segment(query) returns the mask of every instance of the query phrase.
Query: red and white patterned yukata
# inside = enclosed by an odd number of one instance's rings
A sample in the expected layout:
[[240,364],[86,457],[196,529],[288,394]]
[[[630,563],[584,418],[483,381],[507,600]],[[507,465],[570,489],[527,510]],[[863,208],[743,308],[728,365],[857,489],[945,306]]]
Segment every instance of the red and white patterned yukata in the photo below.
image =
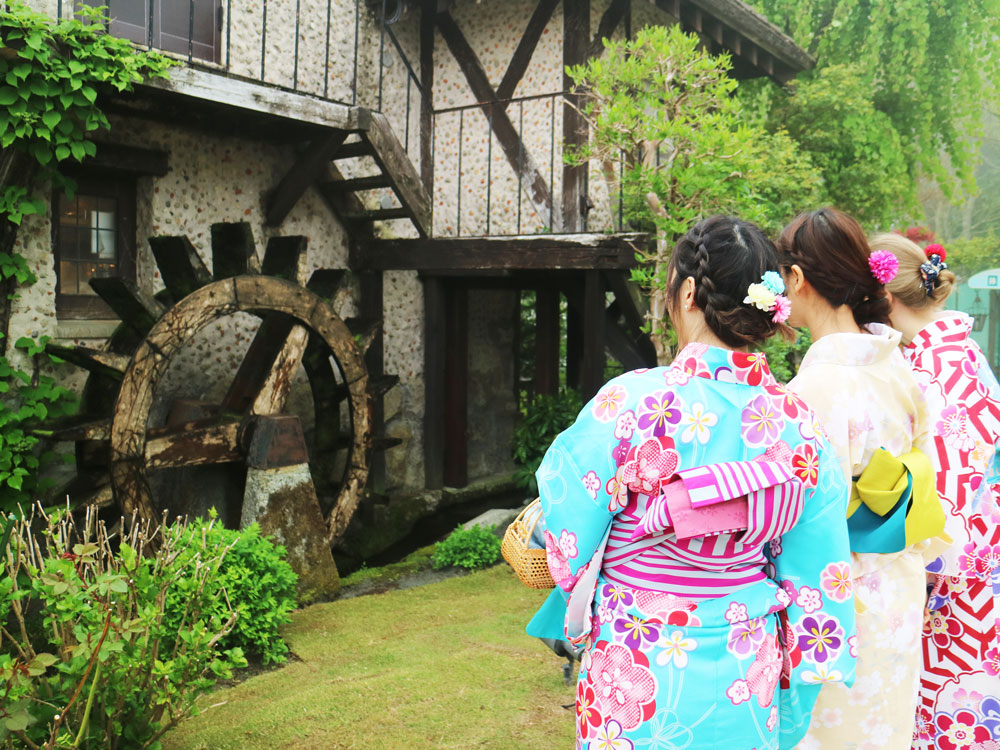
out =
[[937,586],[929,601],[922,633],[923,669],[913,747],[922,750],[1000,750],[1000,505],[1000,487],[995,476],[996,447],[1000,438],[1000,393],[979,346],[969,337],[973,320],[962,313],[948,312],[920,331],[903,352],[927,398],[937,464],[937,487],[946,515],[946,532],[954,542],[927,570],[937,576]]

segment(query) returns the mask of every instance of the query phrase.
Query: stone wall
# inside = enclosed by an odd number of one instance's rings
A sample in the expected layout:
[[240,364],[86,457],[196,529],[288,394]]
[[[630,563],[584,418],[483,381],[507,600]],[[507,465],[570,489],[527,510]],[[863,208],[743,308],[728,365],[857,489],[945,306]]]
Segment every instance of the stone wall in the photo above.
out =
[[[164,149],[170,153],[170,170],[164,177],[137,180],[137,272],[140,286],[151,293],[162,287],[145,238],[157,234],[187,234],[210,268],[209,226],[214,222],[243,220],[251,224],[259,253],[273,234],[303,234],[310,238],[303,279],[315,268],[344,268],[347,263],[347,237],[317,194],[309,190],[277,231],[263,225],[263,198],[292,162],[292,148],[217,136],[175,127],[114,117],[111,138],[124,143]],[[267,29],[263,29],[263,0],[232,0],[232,19],[224,19],[222,65],[237,74],[301,92],[351,102],[356,75],[359,104],[383,109],[419,169],[419,96],[402,57],[380,34],[364,2],[336,0],[329,4],[320,0],[300,0],[297,25],[294,0],[267,0]],[[562,11],[558,7],[514,96],[550,95],[513,105],[507,111],[550,187],[556,208],[547,216],[533,206],[496,141],[481,110],[474,108],[437,115],[434,142],[435,183],[433,193],[435,232],[441,235],[557,231],[561,184],[562,86]],[[469,475],[472,480],[510,468],[507,446],[516,415],[512,345],[517,303],[514,293],[475,293],[470,322]],[[386,455],[389,490],[423,486],[424,318],[422,283],[414,272],[390,272],[385,275],[385,371],[399,375],[401,384],[386,396],[387,433],[405,440]],[[55,275],[51,244],[51,214],[26,217],[16,249],[28,258],[40,280],[15,302],[11,324],[12,335],[47,335],[64,342],[99,347],[114,325],[108,322],[56,320]],[[217,400],[254,334],[256,319],[241,314],[201,332],[180,356],[160,388],[160,403],[179,397]],[[495,87],[500,82],[535,4],[533,0],[458,0],[451,11]],[[472,105],[476,100],[443,39],[436,33],[434,107],[442,109]],[[419,76],[419,14],[410,10],[393,25],[408,62]],[[596,231],[611,226],[614,209],[601,176],[592,174],[590,192],[597,205],[587,228]],[[670,20],[652,5],[638,0],[633,5],[633,27]],[[356,286],[350,285],[334,302],[340,315],[356,314]],[[83,386],[84,373],[66,364],[58,369],[62,380],[75,387]],[[609,0],[592,0],[592,29],[596,29]],[[308,413],[308,391],[299,384],[294,402],[296,409]],[[56,0],[32,0],[32,6],[55,14]],[[383,236],[403,231],[401,222],[381,226]],[[347,164],[345,171],[357,173],[365,164]],[[355,27],[360,41],[355,74]],[[63,16],[69,13],[70,0],[63,0]]]

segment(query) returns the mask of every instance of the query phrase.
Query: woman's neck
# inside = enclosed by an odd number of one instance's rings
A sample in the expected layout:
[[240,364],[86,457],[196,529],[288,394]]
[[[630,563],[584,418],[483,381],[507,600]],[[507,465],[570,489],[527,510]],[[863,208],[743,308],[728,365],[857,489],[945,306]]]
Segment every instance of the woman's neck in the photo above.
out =
[[846,305],[841,305],[835,308],[828,305],[817,305],[815,309],[805,322],[805,326],[809,329],[813,341],[817,341],[827,335],[838,333],[859,333],[863,332],[856,322],[850,307]]
[[938,316],[941,310],[937,307],[930,307],[916,310],[904,306],[898,302],[892,306],[891,318],[892,326],[902,333],[902,344],[908,344],[924,328],[932,323]]

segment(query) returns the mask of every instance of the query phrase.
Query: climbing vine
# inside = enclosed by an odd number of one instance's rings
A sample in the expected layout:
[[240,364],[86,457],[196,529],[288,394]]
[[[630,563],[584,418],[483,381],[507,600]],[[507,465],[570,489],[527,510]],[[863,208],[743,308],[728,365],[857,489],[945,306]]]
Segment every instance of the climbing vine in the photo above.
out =
[[[24,216],[45,213],[45,201],[33,188],[42,184],[73,193],[75,185],[59,172],[61,162],[79,161],[97,153],[92,134],[111,127],[97,100],[101,91],[126,91],[146,79],[166,76],[173,62],[159,53],[137,49],[131,42],[106,34],[106,19],[97,8],[77,7],[78,17],[56,21],[15,1],[0,9],[0,225],[0,291],[8,300],[19,288],[37,281],[25,259],[13,250],[13,237]],[[39,439],[29,431],[35,421],[68,413],[73,407],[73,395],[41,371],[49,358],[44,351],[44,342],[21,337],[14,343],[33,364],[29,373],[0,356],[0,509],[11,509],[38,491],[38,474],[45,457],[39,453]]]

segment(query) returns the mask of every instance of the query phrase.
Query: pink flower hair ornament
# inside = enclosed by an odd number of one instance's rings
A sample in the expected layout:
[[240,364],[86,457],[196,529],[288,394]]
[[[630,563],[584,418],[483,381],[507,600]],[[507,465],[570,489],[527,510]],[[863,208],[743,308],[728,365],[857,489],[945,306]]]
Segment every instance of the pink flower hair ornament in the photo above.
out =
[[883,285],[887,284],[893,280],[897,274],[898,270],[898,260],[894,254],[886,250],[878,250],[871,253],[868,260],[869,267],[873,276],[879,284]]

